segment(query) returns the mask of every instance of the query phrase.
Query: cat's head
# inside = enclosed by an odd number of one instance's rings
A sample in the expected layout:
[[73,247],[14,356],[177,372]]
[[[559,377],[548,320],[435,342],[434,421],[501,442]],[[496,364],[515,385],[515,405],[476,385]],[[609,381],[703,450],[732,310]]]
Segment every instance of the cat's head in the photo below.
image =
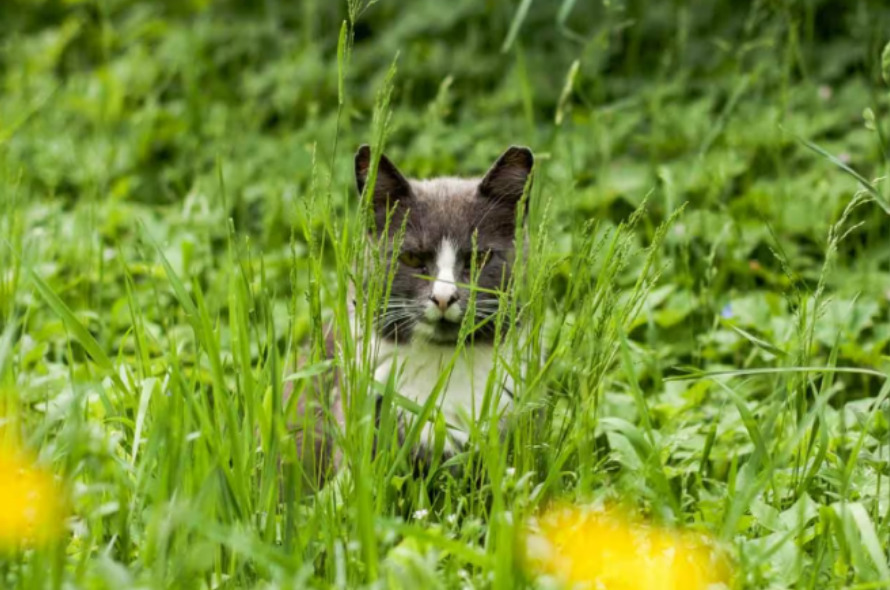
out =
[[[456,342],[471,296],[470,284],[477,286],[473,326],[479,326],[472,334],[477,341],[493,338],[495,327],[494,316],[498,310],[498,296],[492,292],[505,288],[509,282],[515,249],[516,216],[533,164],[533,153],[525,147],[512,147],[501,155],[482,179],[437,178],[428,180],[409,180],[384,156],[380,157],[375,185],[371,196],[374,224],[370,236],[386,250],[386,258],[394,273],[390,296],[377,323],[377,330],[383,337],[403,342],[418,338],[443,343]],[[368,146],[361,146],[355,158],[355,173],[359,194],[363,193],[371,166],[371,153]],[[405,230],[400,248],[396,251],[395,240],[404,222]],[[475,240],[475,276],[471,276]]]

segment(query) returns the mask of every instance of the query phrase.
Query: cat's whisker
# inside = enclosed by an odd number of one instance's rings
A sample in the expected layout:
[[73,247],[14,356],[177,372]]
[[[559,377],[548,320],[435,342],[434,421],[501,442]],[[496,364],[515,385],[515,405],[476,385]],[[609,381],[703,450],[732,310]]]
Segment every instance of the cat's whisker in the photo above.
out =
[[412,307],[407,306],[403,307],[393,308],[388,308],[381,313],[381,315],[387,315],[399,313],[418,313],[421,311],[420,308],[411,306]]
[[402,323],[407,320],[411,319],[411,316],[402,316],[398,317],[389,317],[382,320],[378,325],[386,326],[398,323]]
[[403,324],[407,321],[412,321],[414,320],[413,316],[403,316],[399,317],[391,317],[386,319],[379,324],[381,331],[389,327],[399,324]]
[[475,310],[494,311],[500,309],[500,306],[478,306],[479,305],[475,306]]
[[408,332],[412,332],[417,323],[416,317],[411,318],[406,318],[408,321],[392,321],[385,324],[380,328],[380,333],[385,337],[389,337],[396,336],[402,327]]
[[382,322],[383,325],[403,321],[407,319],[414,319],[418,316],[416,312],[407,310],[402,310],[400,311],[387,313],[381,315],[378,321]]

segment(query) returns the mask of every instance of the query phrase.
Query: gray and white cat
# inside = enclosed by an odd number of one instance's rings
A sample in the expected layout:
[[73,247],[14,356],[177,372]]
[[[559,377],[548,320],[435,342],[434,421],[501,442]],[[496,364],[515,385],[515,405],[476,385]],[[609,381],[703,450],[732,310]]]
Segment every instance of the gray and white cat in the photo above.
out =
[[[436,403],[449,426],[446,449],[453,452],[465,445],[472,422],[479,420],[487,384],[492,381],[490,404],[502,414],[512,405],[514,381],[498,364],[495,342],[499,297],[494,293],[509,286],[514,258],[517,214],[534,161],[530,149],[511,146],[481,179],[441,178],[414,180],[405,178],[386,156],[380,156],[375,187],[365,187],[371,166],[370,147],[362,145],[355,157],[355,175],[359,195],[370,189],[375,225],[368,237],[384,251],[384,259],[393,278],[389,297],[382,304],[369,337],[375,380],[385,384],[393,377],[397,392],[423,406],[434,392],[442,374],[452,365],[443,387],[437,393]],[[303,454],[315,452],[315,470],[324,470],[327,463],[339,464],[339,456],[319,421],[312,427],[313,444],[307,444],[310,432],[297,432],[299,450]],[[458,340],[468,308],[475,309],[466,345],[458,351]],[[328,400],[335,421],[343,421],[342,402],[335,383],[333,399]],[[430,450],[433,446],[433,427],[426,423],[419,443]],[[306,400],[301,400],[301,412],[311,411]],[[475,292],[475,306],[470,305],[471,291]],[[401,244],[395,244],[404,224]],[[353,327],[356,342],[360,340],[357,327]],[[323,413],[317,407],[315,411],[320,419]]]

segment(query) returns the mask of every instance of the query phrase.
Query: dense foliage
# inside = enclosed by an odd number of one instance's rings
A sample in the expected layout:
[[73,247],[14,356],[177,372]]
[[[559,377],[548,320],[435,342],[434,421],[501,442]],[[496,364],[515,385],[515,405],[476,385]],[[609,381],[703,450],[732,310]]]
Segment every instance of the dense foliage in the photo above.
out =
[[[0,392],[0,437],[23,439],[65,482],[73,509],[62,540],[46,548],[0,555],[0,587],[19,587],[393,587],[512,586],[542,584],[520,564],[523,524],[551,501],[621,502],[649,518],[714,534],[732,550],[743,588],[881,588],[890,584],[890,202],[887,110],[890,106],[889,4],[881,0],[600,0],[300,1],[4,0],[0,5]],[[447,470],[416,478],[396,449],[370,457],[367,421],[355,420],[344,437],[352,471],[318,494],[301,488],[289,444],[280,397],[285,374],[300,385],[321,368],[319,336],[326,322],[342,323],[349,273],[361,242],[351,159],[359,143],[382,145],[410,176],[479,175],[508,144],[529,145],[537,156],[530,217],[531,249],[519,289],[546,352],[528,345],[538,363],[527,382],[520,426],[508,446],[489,439],[459,482]],[[368,376],[358,363],[346,369],[356,387]]]

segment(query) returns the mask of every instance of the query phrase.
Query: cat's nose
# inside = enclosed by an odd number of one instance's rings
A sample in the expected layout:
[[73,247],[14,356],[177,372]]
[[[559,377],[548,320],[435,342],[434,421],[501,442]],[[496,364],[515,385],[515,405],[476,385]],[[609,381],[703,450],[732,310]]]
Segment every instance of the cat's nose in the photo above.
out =
[[443,313],[449,308],[451,304],[455,303],[459,298],[457,293],[451,293],[450,295],[436,294],[430,295],[430,299]]

